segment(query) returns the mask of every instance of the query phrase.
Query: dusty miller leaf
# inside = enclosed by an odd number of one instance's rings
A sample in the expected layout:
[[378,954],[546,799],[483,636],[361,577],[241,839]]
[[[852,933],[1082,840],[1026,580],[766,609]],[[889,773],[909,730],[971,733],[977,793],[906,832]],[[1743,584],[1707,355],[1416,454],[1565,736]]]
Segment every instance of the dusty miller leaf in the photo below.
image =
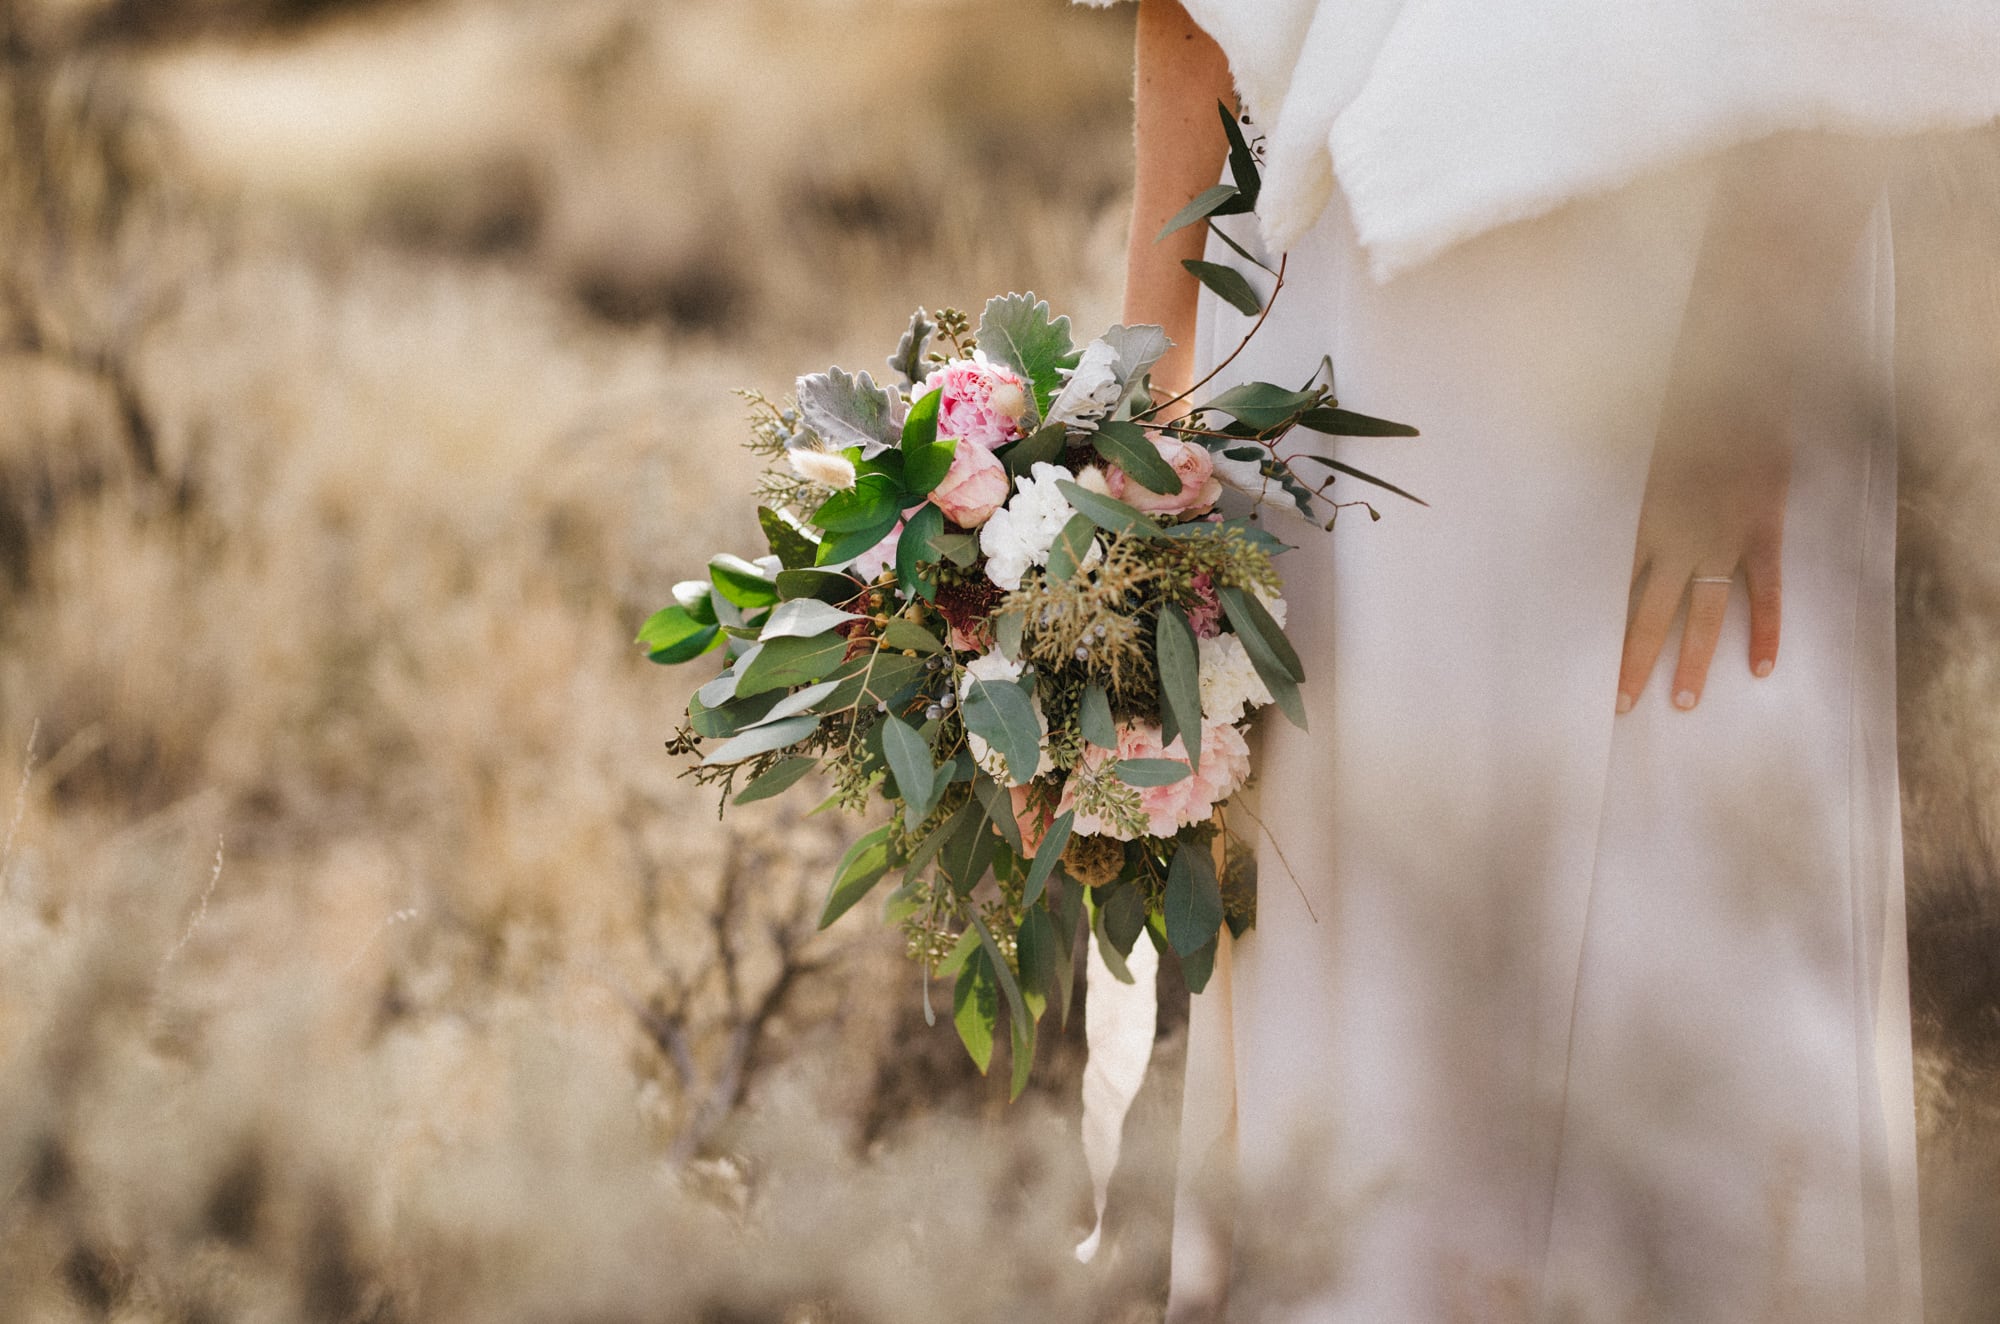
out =
[[1063,385],[1061,370],[1076,362],[1068,317],[1052,317],[1049,304],[1030,293],[996,297],[987,303],[977,333],[979,347],[991,358],[1011,366],[1034,386],[1034,418],[1023,422],[1030,429],[1046,412],[1053,398]]
[[796,389],[798,408],[807,426],[836,450],[858,445],[866,458],[900,442],[903,406],[896,393],[876,385],[867,371],[852,376],[836,366],[823,373],[800,377]]
[[929,340],[936,328],[928,317],[926,310],[920,307],[913,314],[908,328],[901,338],[895,353],[887,360],[891,370],[900,374],[911,388],[922,384],[929,375],[930,365],[924,360]]

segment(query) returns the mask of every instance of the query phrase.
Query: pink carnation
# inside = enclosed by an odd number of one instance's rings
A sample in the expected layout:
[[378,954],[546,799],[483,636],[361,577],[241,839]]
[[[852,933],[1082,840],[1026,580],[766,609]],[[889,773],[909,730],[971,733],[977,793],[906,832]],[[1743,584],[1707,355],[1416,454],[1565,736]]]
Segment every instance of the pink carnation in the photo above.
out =
[[1171,494],[1156,493],[1133,480],[1121,469],[1113,466],[1107,476],[1111,496],[1147,513],[1175,515],[1198,513],[1212,507],[1221,496],[1221,484],[1214,474],[1213,460],[1207,449],[1199,444],[1174,438],[1154,438],[1154,445],[1181,480],[1181,491]]
[[962,528],[971,529],[983,525],[1010,497],[1012,483],[1004,467],[987,448],[961,440],[945,476],[928,497],[949,519]]
[[931,371],[924,388],[941,392],[938,437],[954,438],[990,452],[1021,437],[1020,421],[1028,409],[1027,383],[1011,368],[987,360],[982,353],[972,359],[954,361]]
[[[1203,725],[1201,770],[1170,785],[1139,789],[1141,808],[1147,819],[1147,834],[1169,839],[1181,829],[1210,819],[1217,804],[1236,792],[1247,781],[1250,770],[1249,748],[1242,734],[1231,722],[1217,721]],[[1116,757],[1120,759],[1168,759],[1186,763],[1185,743],[1179,736],[1170,744],[1162,744],[1160,729],[1151,723],[1121,723]],[[1132,837],[1094,816],[1078,814],[1073,829],[1082,835],[1106,835],[1127,841]],[[1109,751],[1086,745],[1084,763],[1094,768],[1114,755]],[[1075,808],[1073,787],[1066,786],[1057,812],[1069,812]]]

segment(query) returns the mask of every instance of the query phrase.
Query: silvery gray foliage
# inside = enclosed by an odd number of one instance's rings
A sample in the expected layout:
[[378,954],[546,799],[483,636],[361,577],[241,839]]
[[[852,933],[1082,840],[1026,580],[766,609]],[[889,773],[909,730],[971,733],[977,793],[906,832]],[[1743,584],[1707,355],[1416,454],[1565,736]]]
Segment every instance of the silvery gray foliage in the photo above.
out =
[[891,370],[899,373],[911,388],[923,384],[932,369],[925,357],[930,338],[936,328],[924,308],[919,307],[913,314],[908,328],[903,335],[894,354],[887,361]]
[[1142,383],[1145,374],[1172,345],[1161,327],[1150,325],[1128,326],[1115,326],[1085,348],[1075,369],[1066,370],[1067,382],[1050,407],[1049,421],[1067,424],[1081,431],[1091,431],[1104,418],[1122,417]]
[[1063,384],[1062,371],[1075,365],[1076,359],[1068,316],[1052,317],[1050,305],[1033,294],[1016,293],[991,299],[986,305],[977,332],[978,346],[990,359],[1011,367],[1032,385],[1032,411],[1021,423],[1028,430],[1039,424],[1043,412]]
[[836,366],[826,372],[798,378],[796,393],[799,412],[810,429],[832,448],[861,447],[865,459],[899,443],[905,406],[897,392],[876,385],[867,371],[852,376]]

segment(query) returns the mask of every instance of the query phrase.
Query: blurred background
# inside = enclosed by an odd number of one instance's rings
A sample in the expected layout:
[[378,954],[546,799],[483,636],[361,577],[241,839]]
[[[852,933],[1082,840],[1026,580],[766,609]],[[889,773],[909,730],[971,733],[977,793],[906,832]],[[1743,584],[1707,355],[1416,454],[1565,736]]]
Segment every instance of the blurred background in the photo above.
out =
[[[1033,287],[1087,326],[1115,319],[1130,163],[1129,14],[1013,0],[0,0],[0,1321],[447,1321],[1153,1319],[1159,1307],[1184,991],[1165,988],[1162,1048],[1129,1130],[1107,1261],[1086,1274],[1068,1254],[1091,1212],[1075,1121],[1080,1035],[1052,1036],[1022,1104],[970,1070],[948,1025],[925,1026],[917,976],[866,913],[812,935],[828,871],[852,829],[801,793],[719,817],[662,747],[697,676],[649,667],[627,641],[714,549],[758,550],[737,387],[782,394],[798,371],[882,357],[910,312]],[[1903,728],[1927,1264],[1933,1321],[2000,1320],[2000,364],[2000,140],[1979,134],[1921,145],[1898,185],[1904,361]]]

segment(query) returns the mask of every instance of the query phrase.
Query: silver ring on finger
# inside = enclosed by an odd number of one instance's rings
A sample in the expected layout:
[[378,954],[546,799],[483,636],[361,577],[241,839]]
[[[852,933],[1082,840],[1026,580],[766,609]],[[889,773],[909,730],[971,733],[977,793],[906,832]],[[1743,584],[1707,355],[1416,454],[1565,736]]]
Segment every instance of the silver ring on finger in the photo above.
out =
[[1699,584],[1715,584],[1730,585],[1734,583],[1734,575],[1714,575],[1710,576],[1693,576],[1690,583]]

